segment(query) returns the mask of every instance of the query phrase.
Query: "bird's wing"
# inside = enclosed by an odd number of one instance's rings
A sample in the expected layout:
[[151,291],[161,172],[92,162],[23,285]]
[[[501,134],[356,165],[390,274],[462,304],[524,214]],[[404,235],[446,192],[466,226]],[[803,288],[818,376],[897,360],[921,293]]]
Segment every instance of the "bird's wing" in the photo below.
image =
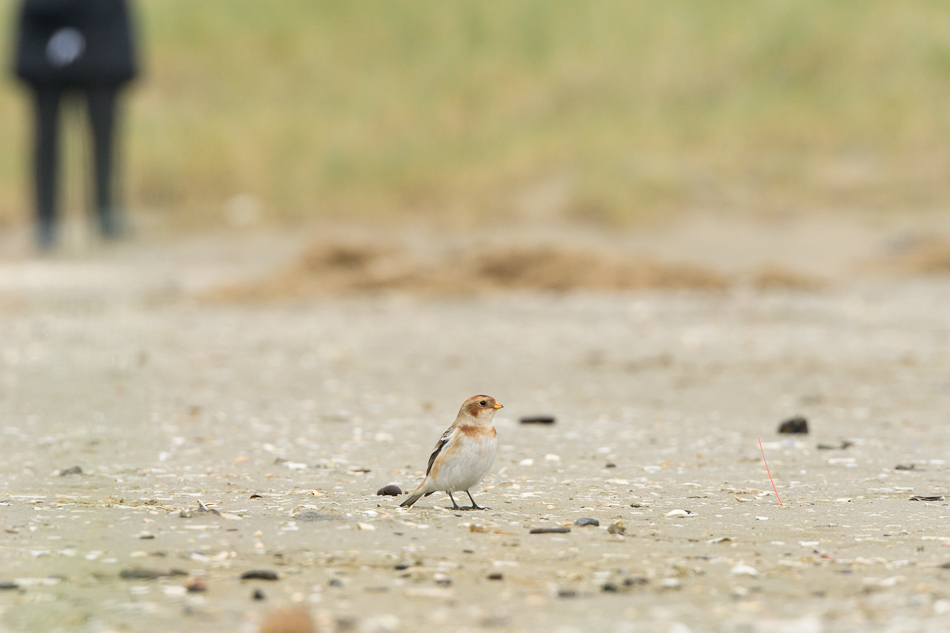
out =
[[449,442],[454,432],[456,427],[453,425],[442,435],[436,445],[434,450],[430,456],[427,467],[426,476],[428,476],[437,457],[443,449]]

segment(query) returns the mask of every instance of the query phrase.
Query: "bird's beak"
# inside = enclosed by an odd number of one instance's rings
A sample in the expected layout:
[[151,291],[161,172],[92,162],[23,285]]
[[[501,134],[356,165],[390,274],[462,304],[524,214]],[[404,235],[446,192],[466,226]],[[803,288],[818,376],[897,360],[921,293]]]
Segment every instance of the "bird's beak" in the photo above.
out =
[[492,406],[495,410],[503,408],[503,405],[497,402]]

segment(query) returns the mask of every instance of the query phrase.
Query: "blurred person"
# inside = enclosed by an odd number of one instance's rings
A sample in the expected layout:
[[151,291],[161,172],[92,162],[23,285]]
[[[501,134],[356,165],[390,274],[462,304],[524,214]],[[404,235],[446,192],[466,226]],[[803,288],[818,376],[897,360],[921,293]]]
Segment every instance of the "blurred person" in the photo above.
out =
[[55,244],[56,234],[59,119],[60,104],[65,94],[77,93],[85,97],[92,134],[95,171],[95,203],[100,232],[106,238],[118,237],[121,227],[113,197],[113,181],[117,103],[120,89],[135,77],[138,71],[129,8],[125,0],[23,0],[20,9],[15,57],[15,74],[32,88],[35,118],[34,158],[37,234],[37,243],[43,249]]

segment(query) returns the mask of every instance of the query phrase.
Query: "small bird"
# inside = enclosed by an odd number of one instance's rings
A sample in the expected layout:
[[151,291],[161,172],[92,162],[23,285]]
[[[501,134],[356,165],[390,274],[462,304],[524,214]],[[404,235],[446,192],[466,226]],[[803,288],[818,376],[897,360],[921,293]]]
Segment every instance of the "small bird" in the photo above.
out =
[[[469,489],[481,482],[493,465],[497,446],[497,435],[492,423],[495,412],[504,407],[490,396],[475,395],[464,402],[454,423],[443,433],[430,456],[424,481],[400,507],[410,507],[422,497],[441,491],[448,493],[453,504],[452,510],[483,510],[475,502]],[[473,505],[469,508],[460,508],[451,493],[459,491],[465,491]]]

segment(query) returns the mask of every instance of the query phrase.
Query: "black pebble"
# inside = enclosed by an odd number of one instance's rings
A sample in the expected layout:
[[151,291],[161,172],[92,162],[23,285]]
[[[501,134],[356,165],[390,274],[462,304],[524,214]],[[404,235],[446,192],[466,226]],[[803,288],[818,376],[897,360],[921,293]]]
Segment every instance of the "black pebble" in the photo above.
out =
[[334,579],[329,580],[328,585],[334,587],[342,587],[343,585],[342,581],[336,578],[332,578]]
[[503,574],[498,572],[488,574],[487,578],[490,580],[502,580],[503,578]]
[[618,589],[617,585],[608,582],[602,585],[602,591],[604,592],[617,593]]
[[255,589],[252,594],[252,599],[258,601],[266,600],[265,599],[266,597],[264,593],[259,589]]
[[574,525],[579,527],[590,526],[595,526],[595,527],[600,525],[599,520],[594,518],[586,517],[582,517],[575,520]]
[[796,416],[782,422],[779,426],[778,433],[783,434],[806,434],[809,432],[807,419],[801,416]]
[[278,576],[275,572],[266,570],[251,570],[241,575],[241,580],[261,580],[274,581],[278,580]]
[[413,565],[406,563],[400,563],[402,564],[397,564],[394,568],[395,570],[399,570],[399,571],[407,569],[408,569]]
[[630,587],[633,586],[645,585],[650,581],[644,577],[632,577],[626,578],[623,582],[624,586]]
[[403,492],[398,486],[394,485],[388,485],[384,487],[379,489],[376,494],[379,496],[398,496],[403,494]]
[[75,466],[70,468],[63,470],[59,472],[59,476],[78,475],[84,474],[80,466]]
[[20,588],[15,582],[9,581],[0,581],[0,590],[14,590]]
[[555,423],[555,417],[551,416],[531,416],[520,418],[520,424],[546,424],[550,425]]

